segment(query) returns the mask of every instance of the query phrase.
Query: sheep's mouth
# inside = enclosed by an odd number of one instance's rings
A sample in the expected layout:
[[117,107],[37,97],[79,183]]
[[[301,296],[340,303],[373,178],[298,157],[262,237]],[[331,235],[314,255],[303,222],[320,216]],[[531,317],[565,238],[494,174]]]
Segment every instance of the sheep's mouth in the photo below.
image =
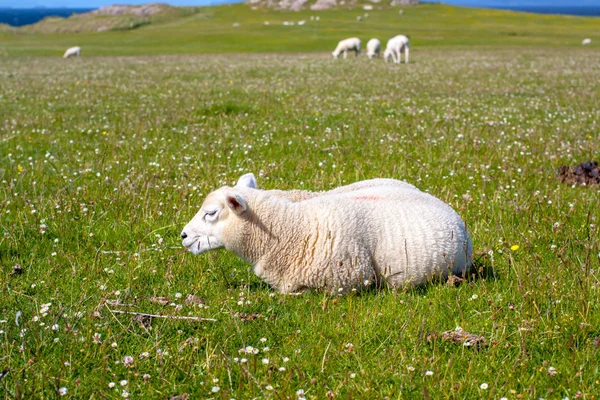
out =
[[[208,250],[209,249],[204,249],[202,245],[202,237],[197,237],[190,243],[184,243],[184,245],[187,249],[187,250],[196,255],[198,255]],[[210,240],[208,240],[209,242],[210,244]]]
[[195,238],[191,243],[186,243],[186,239],[182,241],[183,246],[187,248],[188,250],[193,252],[193,247],[195,244],[199,251],[200,242],[199,238]]
[[198,236],[192,239],[187,239],[183,241],[183,245],[191,252],[196,255],[212,250],[217,249],[223,247],[223,244],[217,239],[211,236]]

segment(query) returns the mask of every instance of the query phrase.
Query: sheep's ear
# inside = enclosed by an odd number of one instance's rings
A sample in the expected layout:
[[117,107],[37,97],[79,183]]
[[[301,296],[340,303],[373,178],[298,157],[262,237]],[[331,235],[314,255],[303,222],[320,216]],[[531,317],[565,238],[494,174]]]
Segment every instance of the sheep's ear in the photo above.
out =
[[235,186],[236,187],[244,187],[256,189],[257,187],[257,182],[255,177],[253,173],[248,173],[243,175],[238,179],[238,180]]
[[248,208],[246,200],[238,194],[232,194],[226,196],[226,201],[225,199],[226,204],[235,214],[240,215],[244,213]]

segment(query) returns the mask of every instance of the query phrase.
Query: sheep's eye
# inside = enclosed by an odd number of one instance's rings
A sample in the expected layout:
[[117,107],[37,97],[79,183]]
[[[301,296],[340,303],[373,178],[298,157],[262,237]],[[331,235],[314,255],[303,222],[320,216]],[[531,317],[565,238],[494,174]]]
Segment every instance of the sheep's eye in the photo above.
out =
[[204,217],[205,221],[208,219],[213,219],[213,218],[216,214],[218,210],[213,210],[205,213]]

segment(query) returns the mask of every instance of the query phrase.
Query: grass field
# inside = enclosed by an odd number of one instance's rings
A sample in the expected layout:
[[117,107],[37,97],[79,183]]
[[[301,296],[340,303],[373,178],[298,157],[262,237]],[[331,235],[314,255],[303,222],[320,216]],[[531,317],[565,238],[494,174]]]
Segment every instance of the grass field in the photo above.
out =
[[[363,58],[334,62],[329,55],[230,55],[127,57],[83,57],[67,61],[45,57],[6,57],[0,59],[0,267],[0,371],[0,390],[5,398],[55,398],[59,392],[70,398],[165,398],[186,393],[192,398],[365,398],[491,398],[597,398],[600,391],[599,187],[570,187],[556,180],[558,166],[599,158],[600,53],[595,49],[548,49],[498,48],[465,50],[419,49],[408,65],[395,66]],[[278,295],[254,276],[249,266],[225,250],[196,257],[181,248],[179,232],[198,209],[206,193],[253,170],[264,188],[324,190],[365,178],[390,177],[406,180],[451,204],[469,225],[476,252],[487,254],[484,263],[494,272],[454,288],[440,283],[409,291],[376,290],[338,298],[315,292],[299,296]],[[478,350],[444,341],[435,334],[458,328],[484,337],[490,346]],[[117,310],[217,319],[201,322],[166,319],[136,319]],[[259,354],[238,352],[251,345]]]
[[[150,24],[128,31],[42,34],[27,28],[0,33],[0,55],[36,55],[61,56],[66,48],[77,45],[82,47],[84,55],[126,55],[258,52],[316,52],[332,51],[339,40],[348,37],[359,36],[365,45],[369,38],[378,37],[384,44],[387,39],[400,33],[409,35],[413,47],[470,47],[527,46],[559,48],[580,46],[582,40],[587,37],[592,39],[592,47],[596,47],[600,41],[600,18],[592,18],[542,15],[450,6],[439,4],[424,4],[412,7],[403,7],[404,14],[400,15],[397,8],[375,4],[376,9],[368,12],[361,9],[338,9],[316,12],[308,10],[297,12],[287,12],[264,9],[253,10],[243,4],[214,7],[202,7],[193,15]],[[83,18],[74,18],[64,24],[74,29],[82,29]],[[284,21],[297,22],[305,19],[306,25],[283,26]],[[51,21],[38,29],[56,29],[57,22]],[[97,21],[88,21],[91,26],[101,26],[105,24],[100,16]],[[356,17],[370,15],[359,22]],[[319,22],[310,19],[319,16]]]

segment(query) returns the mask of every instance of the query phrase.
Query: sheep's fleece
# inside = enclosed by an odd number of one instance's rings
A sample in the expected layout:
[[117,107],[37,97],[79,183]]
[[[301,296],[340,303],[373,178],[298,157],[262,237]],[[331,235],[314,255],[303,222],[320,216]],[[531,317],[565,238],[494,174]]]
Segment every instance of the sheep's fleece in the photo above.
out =
[[224,247],[253,265],[254,273],[282,293],[300,292],[309,288],[323,288],[333,293],[345,292],[385,281],[393,287],[401,288],[425,283],[432,278],[446,278],[449,272],[458,275],[462,274],[472,265],[472,243],[465,224],[460,217],[449,205],[405,182],[391,179],[377,179],[362,181],[326,192],[258,190],[254,174],[242,175],[235,187],[222,187],[207,196],[200,210],[182,231],[183,245],[195,254]]

